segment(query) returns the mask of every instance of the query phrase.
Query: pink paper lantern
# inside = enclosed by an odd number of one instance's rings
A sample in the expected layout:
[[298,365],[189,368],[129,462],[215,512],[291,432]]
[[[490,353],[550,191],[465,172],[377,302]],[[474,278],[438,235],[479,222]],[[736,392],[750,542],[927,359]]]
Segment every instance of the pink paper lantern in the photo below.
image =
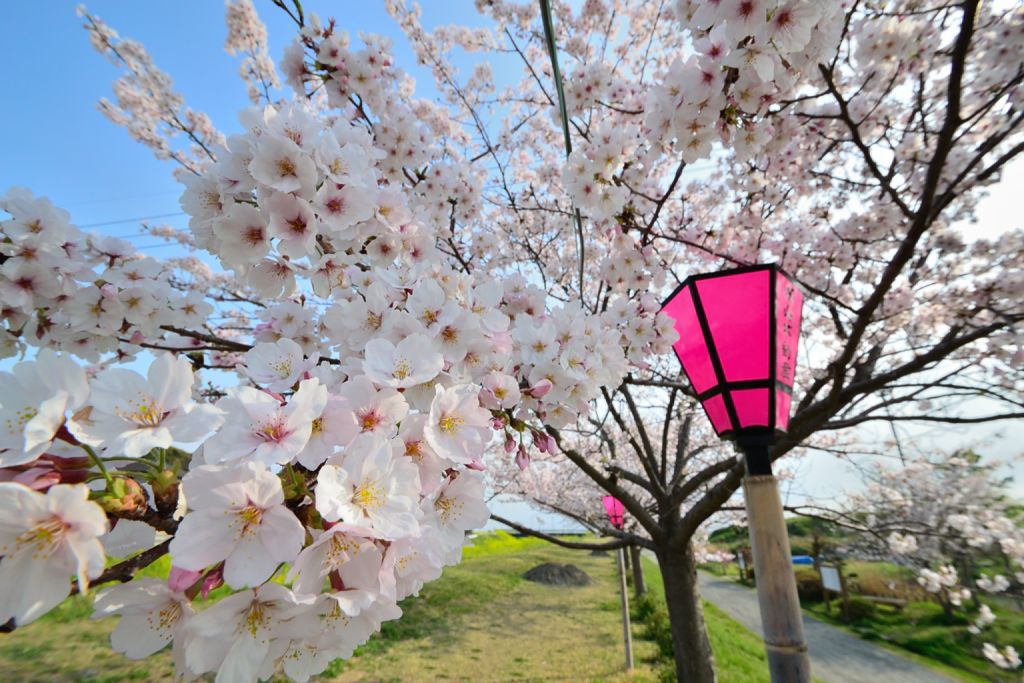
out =
[[602,501],[608,515],[610,521],[613,526],[618,529],[622,529],[624,525],[624,507],[623,503],[613,496],[607,495],[602,497]]
[[804,295],[794,281],[775,264],[744,267],[688,277],[664,303],[662,311],[673,319],[680,338],[673,348],[716,433],[721,437],[760,433],[771,434],[776,430],[785,431],[788,426]]

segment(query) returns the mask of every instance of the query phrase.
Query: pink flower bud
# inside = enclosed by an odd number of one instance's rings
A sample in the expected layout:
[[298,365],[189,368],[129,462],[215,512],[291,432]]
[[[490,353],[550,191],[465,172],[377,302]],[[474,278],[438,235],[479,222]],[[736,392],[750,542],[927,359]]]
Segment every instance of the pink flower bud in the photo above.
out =
[[129,340],[130,343],[135,344],[139,344],[143,342],[145,338],[141,331],[138,330],[134,331]]
[[176,566],[172,566],[167,581],[168,585],[172,591],[179,592],[183,592],[194,584],[201,577],[202,573],[198,571],[186,570]]
[[494,430],[502,430],[506,426],[507,422],[504,417],[499,416],[492,419],[491,425]]
[[551,391],[553,384],[549,379],[542,379],[527,391],[533,398],[541,398]]
[[557,444],[553,436],[547,434],[545,438],[546,442],[546,452],[553,454],[556,452]]
[[478,459],[473,459],[466,465],[467,469],[478,471],[486,471],[486,466]]
[[223,565],[208,574],[203,581],[201,591],[201,595],[204,599],[215,589],[224,584],[223,575]]
[[114,284],[107,283],[100,288],[101,294],[103,298],[110,299],[116,299],[118,295],[118,289]]
[[544,434],[540,432],[534,432],[533,435],[534,441],[534,445],[542,452],[548,452],[547,447],[547,440]]
[[515,460],[516,464],[521,471],[527,469],[531,463],[530,458],[524,446],[520,445]]
[[511,453],[516,449],[517,445],[515,439],[510,435],[506,435],[504,446],[505,453]]

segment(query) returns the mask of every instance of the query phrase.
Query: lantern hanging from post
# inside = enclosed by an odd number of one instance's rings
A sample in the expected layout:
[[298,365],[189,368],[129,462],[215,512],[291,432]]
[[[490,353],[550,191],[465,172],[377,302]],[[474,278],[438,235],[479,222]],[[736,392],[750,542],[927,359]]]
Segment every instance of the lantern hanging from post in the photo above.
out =
[[602,496],[602,501],[611,523],[614,527],[621,530],[624,526],[624,507],[623,503],[613,496],[609,495]]
[[[745,267],[688,277],[665,302],[662,311],[675,320],[680,337],[673,348],[716,433],[723,438],[736,438],[743,445],[770,444],[775,431],[785,431],[788,426],[801,318],[803,296],[799,288],[783,270],[774,264]],[[754,473],[768,473],[761,458],[754,457]]]

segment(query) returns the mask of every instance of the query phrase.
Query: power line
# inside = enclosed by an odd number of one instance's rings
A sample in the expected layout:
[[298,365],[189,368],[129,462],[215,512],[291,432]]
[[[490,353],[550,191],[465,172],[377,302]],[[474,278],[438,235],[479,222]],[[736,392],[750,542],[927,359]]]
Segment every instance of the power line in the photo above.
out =
[[78,226],[80,228],[87,228],[98,227],[121,224],[153,219],[173,217],[187,215],[182,211],[172,213],[135,217],[110,221],[106,221]]

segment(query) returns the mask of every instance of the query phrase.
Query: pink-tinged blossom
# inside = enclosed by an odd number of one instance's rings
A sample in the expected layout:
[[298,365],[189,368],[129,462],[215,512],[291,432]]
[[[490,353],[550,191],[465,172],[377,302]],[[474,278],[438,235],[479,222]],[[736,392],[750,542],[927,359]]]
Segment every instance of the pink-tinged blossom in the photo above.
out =
[[424,522],[431,525],[438,530],[445,550],[450,551],[461,547],[467,531],[483,527],[489,518],[490,513],[484,500],[485,486],[481,476],[470,472],[463,472],[438,490],[437,494],[433,497]]
[[185,595],[172,589],[167,582],[157,579],[137,579],[129,583],[111,586],[98,593],[95,599],[92,620],[112,616],[121,616],[110,637],[112,649],[131,659],[142,659],[162,650],[169,642],[181,643],[183,639],[176,636],[194,613],[189,600]]
[[108,531],[108,523],[101,507],[88,499],[89,490],[84,484],[51,486],[44,495],[20,484],[6,482],[0,484],[0,606],[0,624],[12,619],[20,626],[30,623],[60,603],[71,593],[71,578],[76,578],[81,592],[87,591],[90,581],[102,573],[106,559],[99,538]]
[[297,457],[297,462],[308,469],[314,470],[339,449],[349,445],[360,432],[360,426],[355,414],[349,409],[346,400],[330,394],[320,415],[313,419],[310,438]]
[[360,433],[372,433],[390,437],[396,433],[398,423],[402,421],[408,413],[409,405],[398,391],[390,387],[376,388],[370,378],[364,375],[358,375],[342,385],[338,391],[338,396],[345,401],[346,406],[355,416]]
[[427,441],[439,456],[452,462],[463,464],[482,456],[484,448],[491,435],[491,413],[480,405],[479,396],[480,386],[467,384],[446,388],[436,385],[435,396],[431,404],[424,433]]
[[521,401],[521,394],[519,385],[515,378],[503,373],[489,373],[482,381],[483,388],[480,395],[481,403],[488,409],[495,410],[513,408]]
[[335,590],[351,591],[347,597],[354,600],[353,609],[364,609],[381,594],[380,577],[383,553],[370,538],[372,531],[363,527],[344,524],[337,524],[319,534],[315,541],[303,550],[293,564],[288,576],[296,593],[316,595],[324,591],[325,586],[329,581]]
[[203,446],[205,461],[214,464],[240,460],[258,462],[268,465],[287,463],[306,447],[312,433],[314,420],[322,414],[327,401],[327,390],[315,378],[302,381],[298,390],[284,406],[272,395],[250,387],[235,387],[229,390],[228,396],[218,401],[217,406],[224,414],[224,424]]
[[249,170],[254,179],[266,186],[283,193],[292,193],[306,197],[311,197],[315,189],[316,177],[316,169],[312,159],[306,154],[291,139],[266,134],[257,146],[252,160],[249,165]]
[[88,397],[89,389],[84,370],[69,358],[58,354],[49,349],[41,349],[35,360],[16,363],[10,372],[0,372],[0,386],[4,387],[0,395],[0,466],[7,467],[31,462],[44,453],[65,421],[68,413],[82,406]]
[[416,333],[407,336],[396,345],[383,338],[372,339],[366,346],[363,367],[367,376],[379,385],[392,387],[397,389],[410,387],[428,382],[440,373],[444,364],[444,358],[435,348],[431,339],[423,334]]
[[279,644],[285,646],[292,638],[313,638],[318,629],[312,606],[312,598],[299,598],[288,588],[276,583],[268,583],[255,589],[242,591],[221,599],[192,618],[185,629],[188,639],[185,648],[185,662],[189,671],[197,676],[209,672],[216,672],[215,682],[220,683],[248,683],[264,677],[260,674],[282,653],[272,649]]
[[256,383],[262,385],[271,392],[283,392],[289,390],[304,377],[305,373],[315,367],[320,356],[316,353],[305,359],[302,348],[291,339],[283,338],[274,343],[259,343],[245,354],[244,372]]
[[128,369],[114,368],[102,371],[90,382],[92,391],[87,414],[71,424],[72,432],[83,442],[105,448],[108,455],[139,458],[154,448],[166,448],[175,443],[186,443],[199,441],[217,427],[222,419],[219,410],[209,405],[196,403],[192,398],[193,372],[191,363],[185,358],[162,352],[151,364],[146,377]]
[[327,464],[319,471],[315,506],[326,521],[339,521],[368,528],[378,538],[393,539],[414,534],[418,528],[420,514],[418,506],[420,490],[419,472],[415,465],[403,456],[394,454],[391,441],[377,435],[362,435],[347,448],[337,464]]
[[259,463],[246,463],[232,466],[200,466],[190,471],[182,481],[183,492],[189,511],[182,520],[170,546],[170,553],[174,566],[197,572],[224,560],[224,580],[234,588],[257,586],[269,578],[280,563],[294,560],[302,546],[305,535],[304,527],[285,505],[280,479]]

